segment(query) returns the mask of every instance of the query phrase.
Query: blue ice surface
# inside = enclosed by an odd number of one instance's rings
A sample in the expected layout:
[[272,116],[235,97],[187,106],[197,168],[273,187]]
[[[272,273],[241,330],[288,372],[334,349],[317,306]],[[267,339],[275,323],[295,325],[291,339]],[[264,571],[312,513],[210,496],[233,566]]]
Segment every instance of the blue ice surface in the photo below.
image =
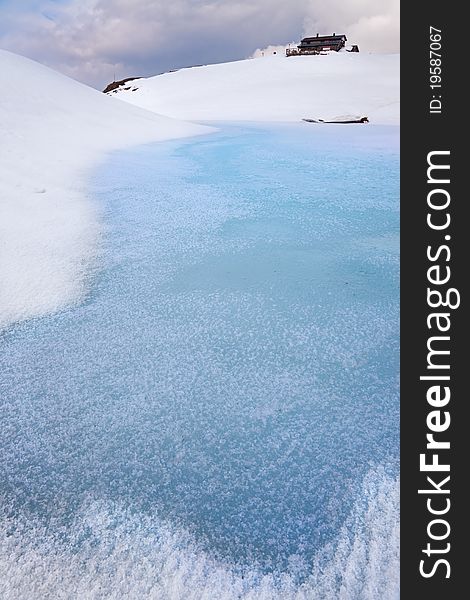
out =
[[398,473],[398,316],[399,285],[398,128],[365,125],[257,124],[221,124],[219,132],[203,137],[151,145],[115,154],[95,174],[92,187],[104,226],[100,267],[92,278],[89,299],[58,314],[20,324],[4,335],[1,363],[2,417],[4,432],[0,453],[6,476],[1,490],[11,515],[32,515],[50,527],[60,527],[64,539],[84,497],[118,500],[133,510],[156,514],[190,531],[206,551],[235,564],[258,563],[264,570],[285,569],[293,555],[307,561],[339,532],[360,492],[362,479],[377,464],[393,475]]

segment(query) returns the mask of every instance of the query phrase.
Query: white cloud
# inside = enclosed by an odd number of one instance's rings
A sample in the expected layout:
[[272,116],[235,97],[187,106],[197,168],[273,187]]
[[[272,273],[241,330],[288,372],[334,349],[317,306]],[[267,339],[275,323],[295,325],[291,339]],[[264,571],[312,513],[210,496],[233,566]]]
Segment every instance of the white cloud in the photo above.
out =
[[253,58],[259,58],[265,56],[271,56],[275,54],[280,55],[284,55],[286,49],[290,46],[295,46],[297,42],[291,42],[290,44],[274,45],[270,45],[264,48],[259,48],[254,51],[251,56]]
[[346,33],[349,39],[367,51],[398,51],[398,0],[268,0],[71,0],[64,2],[49,0],[36,0],[25,4],[26,10],[20,11],[17,3],[1,6],[0,46],[36,59],[78,79],[100,87],[112,79],[115,71],[117,79],[132,75],[148,75],[183,66],[238,59],[251,55],[257,48],[280,47],[305,34],[336,31]]
[[315,0],[306,0],[307,7],[304,23],[303,34],[308,35],[314,35],[318,33],[346,33],[349,43],[358,44],[361,50],[375,52],[385,52],[390,53],[399,51],[399,0],[329,0],[322,2]]

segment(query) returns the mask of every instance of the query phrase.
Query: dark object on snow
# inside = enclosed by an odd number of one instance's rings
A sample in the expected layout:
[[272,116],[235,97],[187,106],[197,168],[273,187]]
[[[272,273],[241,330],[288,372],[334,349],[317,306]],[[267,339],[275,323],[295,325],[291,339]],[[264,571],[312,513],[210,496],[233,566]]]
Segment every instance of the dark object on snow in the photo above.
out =
[[342,120],[342,119],[327,121],[320,119],[314,120],[316,119],[309,119],[305,118],[301,120],[311,123],[338,123],[342,124],[359,123],[369,123],[369,120],[367,116],[355,119],[348,119]]
[[325,51],[335,51],[337,52],[343,48],[347,39],[346,35],[336,35],[334,32],[332,35],[324,36],[320,36],[317,33],[316,37],[309,37],[302,39],[300,44],[295,48],[290,48],[286,49],[286,56],[305,55],[319,54]]
[[357,53],[359,52],[359,48],[358,45],[352,45],[351,49],[347,49],[347,52],[353,52]]
[[130,77],[119,81],[115,81],[109,84],[108,85],[103,91],[103,93],[107,93],[113,91],[123,85],[130,81],[136,80],[142,78],[140,77]]

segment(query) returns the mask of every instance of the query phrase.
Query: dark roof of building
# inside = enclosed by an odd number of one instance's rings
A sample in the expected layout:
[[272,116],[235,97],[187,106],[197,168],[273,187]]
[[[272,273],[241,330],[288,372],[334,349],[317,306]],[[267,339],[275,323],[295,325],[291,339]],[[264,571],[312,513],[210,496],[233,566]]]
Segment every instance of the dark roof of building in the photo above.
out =
[[317,42],[321,43],[330,42],[334,42],[347,41],[347,37],[343,34],[339,35],[333,34],[334,35],[320,36],[319,35],[312,37],[307,37],[302,39],[300,43],[307,42]]

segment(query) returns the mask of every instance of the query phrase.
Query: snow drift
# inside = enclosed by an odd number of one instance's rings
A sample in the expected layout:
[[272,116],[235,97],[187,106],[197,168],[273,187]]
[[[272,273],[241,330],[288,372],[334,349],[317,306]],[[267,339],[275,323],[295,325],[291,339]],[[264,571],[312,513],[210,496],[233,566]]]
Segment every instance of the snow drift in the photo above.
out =
[[330,120],[338,115],[349,114],[367,115],[373,124],[399,124],[399,55],[376,55],[357,53],[339,52],[326,55],[288,57],[274,56],[185,69],[135,81],[114,91],[110,95],[147,109],[176,118],[194,120],[291,121],[312,117]]
[[203,133],[207,128],[162,117],[122,103],[117,103],[104,95],[28,59],[0,50],[0,71],[2,75],[2,92],[0,96],[0,328],[18,320],[41,315],[78,300],[86,293],[86,277],[95,257],[98,228],[93,205],[87,200],[82,179],[85,170],[108,151],[130,145]]

